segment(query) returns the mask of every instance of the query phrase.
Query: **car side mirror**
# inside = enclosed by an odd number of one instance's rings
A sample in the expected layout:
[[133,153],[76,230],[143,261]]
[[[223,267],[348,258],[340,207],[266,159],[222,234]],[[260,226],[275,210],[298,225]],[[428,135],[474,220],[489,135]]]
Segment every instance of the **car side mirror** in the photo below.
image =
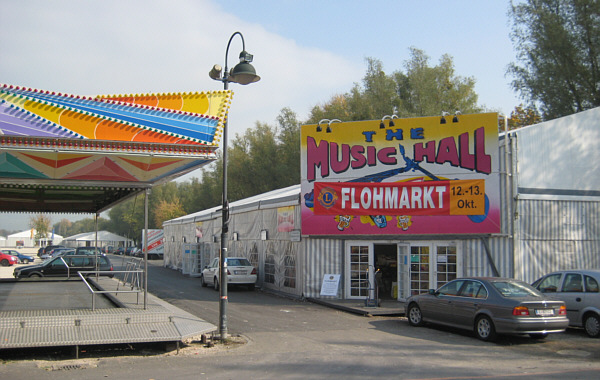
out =
[[437,295],[437,293],[435,289],[429,289],[428,292],[428,294],[436,296],[434,295]]

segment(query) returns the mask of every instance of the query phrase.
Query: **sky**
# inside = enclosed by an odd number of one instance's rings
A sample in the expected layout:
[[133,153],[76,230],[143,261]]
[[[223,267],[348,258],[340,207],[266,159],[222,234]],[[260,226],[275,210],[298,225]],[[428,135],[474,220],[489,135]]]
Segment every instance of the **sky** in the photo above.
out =
[[[366,57],[380,60],[386,73],[403,70],[412,46],[424,51],[430,58],[430,66],[437,65],[444,54],[452,55],[456,76],[475,78],[479,105],[508,115],[521,101],[510,86],[511,78],[505,75],[507,66],[517,58],[510,39],[509,2],[470,0],[362,0],[305,0],[301,1],[281,0],[102,0],[0,0],[0,83],[16,85],[77,95],[158,93],[223,90],[223,83],[209,78],[208,73],[214,64],[224,65],[229,38],[237,31],[242,33],[246,50],[254,56],[253,65],[262,80],[249,85],[229,84],[234,93],[229,112],[229,140],[262,122],[275,126],[280,110],[287,107],[297,114],[299,120],[306,120],[313,106],[326,103],[333,95],[347,93],[355,83],[360,83],[366,71]],[[0,229],[19,230],[28,228],[29,214],[0,213]],[[231,68],[236,64],[243,45],[240,36],[231,39],[226,64]],[[49,215],[54,223],[66,217],[73,220],[93,215]]]

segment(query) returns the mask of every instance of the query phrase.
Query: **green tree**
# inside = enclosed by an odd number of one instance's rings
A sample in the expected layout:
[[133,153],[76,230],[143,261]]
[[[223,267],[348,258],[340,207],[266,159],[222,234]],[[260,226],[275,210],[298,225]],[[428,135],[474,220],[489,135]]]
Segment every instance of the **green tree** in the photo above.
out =
[[[522,103],[512,111],[508,120],[508,129],[511,130],[539,123],[542,121],[539,112],[533,107],[524,107]],[[500,128],[503,129],[504,125]]]
[[49,237],[51,222],[50,218],[43,214],[38,214],[30,218],[29,224],[30,228],[35,229],[35,234],[34,239],[37,241],[41,239],[45,239]]
[[278,158],[277,167],[279,168],[276,188],[281,188],[300,183],[300,157],[301,135],[300,130],[301,124],[298,120],[296,115],[290,108],[283,108],[277,118],[278,128],[277,126],[279,144],[278,145]]
[[74,234],[69,233],[73,224],[69,219],[63,218],[60,222],[55,224],[54,227],[55,231],[60,235],[64,237],[66,237]]
[[401,117],[411,117],[440,115],[445,112],[477,113],[483,109],[477,105],[478,97],[474,90],[475,79],[471,77],[462,77],[455,74],[453,59],[448,55],[443,55],[438,65],[430,67],[429,58],[422,50],[410,48],[411,58],[404,63],[405,71],[396,71],[390,75],[386,74],[380,61],[372,58],[367,58],[367,70],[361,84],[357,84],[346,94],[333,96],[329,102],[313,107],[308,123],[316,123],[322,119],[338,119],[345,121],[378,119],[386,115],[396,114]]
[[170,220],[186,214],[180,201],[178,198],[174,198],[171,202],[164,199],[160,200],[154,209],[154,227],[161,228],[164,221]]
[[542,113],[544,120],[549,120],[600,106],[600,0],[527,0],[511,5],[509,13],[512,19],[512,30],[511,37],[517,53],[517,59],[520,64],[512,63],[507,72],[513,77],[512,88],[530,103],[536,104]]

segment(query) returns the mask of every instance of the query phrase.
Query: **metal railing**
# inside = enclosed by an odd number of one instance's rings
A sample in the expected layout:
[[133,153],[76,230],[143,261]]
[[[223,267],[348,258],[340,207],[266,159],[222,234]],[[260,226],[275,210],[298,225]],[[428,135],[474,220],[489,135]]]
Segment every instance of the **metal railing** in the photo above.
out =
[[[79,276],[86,285],[92,296],[92,310],[95,311],[96,307],[96,294],[110,294],[137,293],[137,304],[139,304],[139,295],[145,291],[139,286],[140,282],[140,277],[143,275],[144,271],[140,269],[135,270],[111,271],[82,271],[78,272]],[[111,290],[98,290],[88,282],[89,275],[94,275],[95,279],[100,275],[118,274],[119,273],[123,273],[125,279],[128,279],[130,274],[132,280],[130,284],[131,285],[129,290],[119,290],[121,283],[120,279],[117,285],[117,289]]]

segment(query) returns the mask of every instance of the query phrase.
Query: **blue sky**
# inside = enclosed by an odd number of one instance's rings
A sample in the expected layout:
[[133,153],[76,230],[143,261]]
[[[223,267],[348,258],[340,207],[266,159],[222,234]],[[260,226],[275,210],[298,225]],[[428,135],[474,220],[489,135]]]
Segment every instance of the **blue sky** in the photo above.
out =
[[[508,114],[521,102],[510,88],[510,78],[505,76],[507,65],[516,59],[509,36],[508,2],[463,0],[384,1],[380,0],[362,1],[221,0],[112,0],[96,1],[74,0],[0,0],[0,45],[3,49],[0,64],[0,82],[80,95],[221,90],[222,83],[209,79],[208,72],[214,64],[224,65],[226,47],[230,37],[236,30],[243,33],[247,52],[254,54],[253,64],[262,80],[249,86],[231,85],[234,95],[230,110],[230,138],[254,126],[257,121],[274,125],[280,110],[288,106],[304,120],[312,107],[328,101],[333,95],[349,91],[353,84],[361,81],[366,69],[365,57],[380,59],[387,73],[403,69],[411,47],[421,48],[430,58],[430,65],[436,65],[443,54],[450,54],[454,59],[456,75],[475,78],[479,104],[493,110]],[[0,228],[27,228],[28,215],[0,214]],[[228,62],[230,67],[235,66],[242,44],[237,36],[231,43]],[[51,216],[55,222],[65,216]]]

